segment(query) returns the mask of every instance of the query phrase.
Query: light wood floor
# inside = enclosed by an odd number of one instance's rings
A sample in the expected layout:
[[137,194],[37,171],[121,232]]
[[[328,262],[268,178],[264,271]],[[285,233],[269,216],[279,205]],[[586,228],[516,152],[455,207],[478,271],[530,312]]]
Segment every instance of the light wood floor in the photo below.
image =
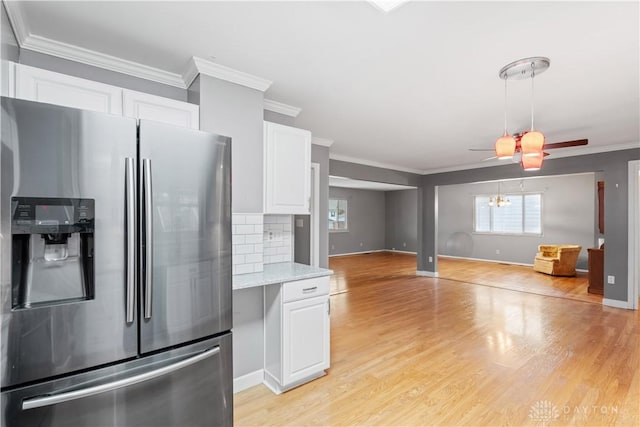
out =
[[331,368],[326,376],[279,396],[274,395],[265,386],[257,386],[234,395],[235,424],[239,426],[356,426],[398,426],[463,425],[467,426],[522,425],[526,426],[601,425],[640,426],[640,333],[638,312],[611,308],[596,304],[444,279],[418,277],[403,263],[380,261],[374,256],[331,258],[331,267],[335,269],[334,289],[342,292],[331,296]]

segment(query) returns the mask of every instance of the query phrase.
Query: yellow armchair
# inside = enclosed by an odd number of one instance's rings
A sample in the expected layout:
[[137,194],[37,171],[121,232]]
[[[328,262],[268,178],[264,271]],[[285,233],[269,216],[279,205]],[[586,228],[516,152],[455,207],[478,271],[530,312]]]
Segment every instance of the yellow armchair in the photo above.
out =
[[574,276],[576,273],[576,263],[582,247],[578,245],[539,245],[537,254],[534,261],[534,270],[543,273],[556,276]]

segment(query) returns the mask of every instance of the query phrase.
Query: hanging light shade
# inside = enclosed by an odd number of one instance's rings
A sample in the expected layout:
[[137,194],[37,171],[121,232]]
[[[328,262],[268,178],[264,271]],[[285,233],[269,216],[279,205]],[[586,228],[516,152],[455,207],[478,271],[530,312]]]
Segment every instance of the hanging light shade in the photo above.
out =
[[525,133],[521,140],[521,148],[523,157],[542,156],[542,150],[544,143],[544,136],[541,132],[535,131],[532,131]]
[[495,150],[497,158],[501,160],[505,159],[509,159],[513,157],[515,153],[516,147],[516,141],[511,135],[505,134],[496,141],[495,146]]
[[544,157],[545,156],[541,153],[537,156],[529,156],[523,155],[521,160],[522,162],[522,166],[525,171],[536,171],[541,169]]

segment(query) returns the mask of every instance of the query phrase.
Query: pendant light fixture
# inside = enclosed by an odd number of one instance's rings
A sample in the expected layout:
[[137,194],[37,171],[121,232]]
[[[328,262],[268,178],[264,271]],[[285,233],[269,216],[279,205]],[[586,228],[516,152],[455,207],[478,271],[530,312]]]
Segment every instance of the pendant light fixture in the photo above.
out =
[[510,201],[507,197],[503,197],[500,192],[500,182],[498,182],[498,193],[496,197],[490,197],[488,204],[491,207],[496,206],[497,208],[504,207],[512,205]]
[[[542,149],[544,145],[545,137],[541,132],[534,130],[534,110],[533,106],[534,84],[534,80],[535,76],[545,71],[550,67],[550,60],[545,57],[529,57],[511,63],[503,67],[499,73],[500,78],[505,79],[505,95],[506,93],[506,79],[522,79],[531,78],[531,126],[530,130],[525,132],[518,144],[516,144],[515,151],[521,151],[522,156],[522,166],[526,171],[538,170],[541,168],[544,155]],[[498,144],[496,141],[496,154],[500,157],[498,153]],[[506,107],[505,109],[505,124],[506,122]]]
[[504,106],[504,134],[496,141],[495,146],[495,150],[497,158],[501,160],[513,158],[516,150],[516,142],[513,136],[509,135],[507,129],[507,80],[505,77]]

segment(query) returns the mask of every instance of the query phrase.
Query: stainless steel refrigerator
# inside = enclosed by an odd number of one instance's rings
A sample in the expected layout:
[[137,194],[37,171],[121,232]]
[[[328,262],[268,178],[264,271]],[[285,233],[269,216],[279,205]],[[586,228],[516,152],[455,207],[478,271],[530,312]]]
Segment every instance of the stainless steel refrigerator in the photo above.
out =
[[215,426],[232,424],[231,291],[231,249],[230,138],[163,124],[2,97],[0,234],[1,238],[1,401],[3,426]]

